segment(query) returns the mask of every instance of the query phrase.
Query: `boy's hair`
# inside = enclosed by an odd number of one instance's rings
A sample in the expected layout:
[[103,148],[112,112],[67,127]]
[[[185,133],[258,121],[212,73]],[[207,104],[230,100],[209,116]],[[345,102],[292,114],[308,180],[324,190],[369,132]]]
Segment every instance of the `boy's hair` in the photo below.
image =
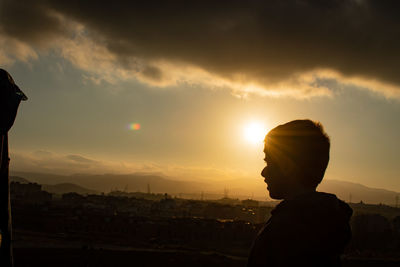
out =
[[315,187],[322,181],[329,159],[330,140],[327,134],[325,133],[321,124],[310,120],[296,120],[277,126],[268,133],[265,139],[265,146],[266,150],[283,171],[294,167],[302,180],[300,182],[305,185]]

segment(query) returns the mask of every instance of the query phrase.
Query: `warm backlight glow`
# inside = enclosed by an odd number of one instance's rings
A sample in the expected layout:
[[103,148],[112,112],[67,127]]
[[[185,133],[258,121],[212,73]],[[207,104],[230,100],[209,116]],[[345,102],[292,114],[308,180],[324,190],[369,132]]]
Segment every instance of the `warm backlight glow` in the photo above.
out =
[[252,122],[244,126],[244,137],[246,141],[252,144],[258,145],[263,143],[266,133],[267,135],[267,131],[266,126],[259,122]]

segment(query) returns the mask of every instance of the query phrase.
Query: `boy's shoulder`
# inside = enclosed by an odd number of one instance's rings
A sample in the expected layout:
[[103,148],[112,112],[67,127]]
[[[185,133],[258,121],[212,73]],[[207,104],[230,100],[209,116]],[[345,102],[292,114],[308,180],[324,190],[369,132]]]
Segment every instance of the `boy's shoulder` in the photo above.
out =
[[[338,260],[340,255],[351,236],[351,232],[349,222],[352,212],[351,208],[345,203],[332,194],[320,192],[314,192],[299,196],[291,200],[285,200],[278,204],[273,211],[270,219],[260,232],[254,244],[249,261],[249,266],[257,266],[254,262],[268,262],[272,264],[277,262],[282,263],[289,262],[291,263],[283,266],[295,266],[293,261],[300,262],[302,257],[308,263],[317,257],[321,257],[321,262],[329,263],[332,259]],[[324,266],[324,264],[318,264],[314,266]]]
[[342,212],[347,213],[351,212],[351,207],[343,201],[337,198],[334,194],[322,192],[312,192],[300,195],[293,199],[289,200],[284,200],[277,205],[271,212],[272,215],[284,214],[289,213],[300,213],[305,214],[311,211],[315,214],[314,212],[324,212],[322,213],[331,212]]
[[289,228],[296,232],[300,227],[303,231],[309,229],[317,231],[323,231],[330,227],[336,227],[339,225],[347,224],[352,216],[352,210],[348,204],[338,198],[333,194],[321,192],[312,192],[297,197],[291,200],[284,200],[271,211],[271,218],[269,227],[274,228],[275,231],[284,230],[285,228]]

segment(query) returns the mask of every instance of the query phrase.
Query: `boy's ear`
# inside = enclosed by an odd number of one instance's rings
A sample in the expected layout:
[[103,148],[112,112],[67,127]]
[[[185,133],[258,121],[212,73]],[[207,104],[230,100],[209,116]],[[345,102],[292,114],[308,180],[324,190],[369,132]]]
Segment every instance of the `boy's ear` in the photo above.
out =
[[290,178],[296,173],[296,168],[292,161],[290,160],[284,159],[286,160],[280,160],[279,165],[281,171],[284,176]]
[[297,164],[292,160],[287,159],[282,165],[281,169],[285,177],[289,180],[296,180],[300,174],[301,172],[300,166]]

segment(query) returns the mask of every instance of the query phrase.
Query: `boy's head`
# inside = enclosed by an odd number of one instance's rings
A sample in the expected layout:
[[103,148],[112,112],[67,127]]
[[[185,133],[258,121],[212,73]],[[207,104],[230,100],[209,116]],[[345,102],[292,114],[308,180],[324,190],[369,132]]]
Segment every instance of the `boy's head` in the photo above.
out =
[[14,122],[17,112],[17,110],[21,100],[27,100],[27,98],[23,92],[19,88],[15,83],[10,74],[4,69],[0,69],[0,134],[2,135],[8,132],[12,126]]
[[279,199],[285,198],[287,191],[296,186],[301,186],[305,188],[315,189],[322,180],[329,160],[330,141],[321,124],[308,120],[295,120],[278,126],[270,131],[265,138],[265,143],[264,152],[267,165],[262,172],[262,176],[265,177],[265,181],[268,185],[268,189],[272,198]]

